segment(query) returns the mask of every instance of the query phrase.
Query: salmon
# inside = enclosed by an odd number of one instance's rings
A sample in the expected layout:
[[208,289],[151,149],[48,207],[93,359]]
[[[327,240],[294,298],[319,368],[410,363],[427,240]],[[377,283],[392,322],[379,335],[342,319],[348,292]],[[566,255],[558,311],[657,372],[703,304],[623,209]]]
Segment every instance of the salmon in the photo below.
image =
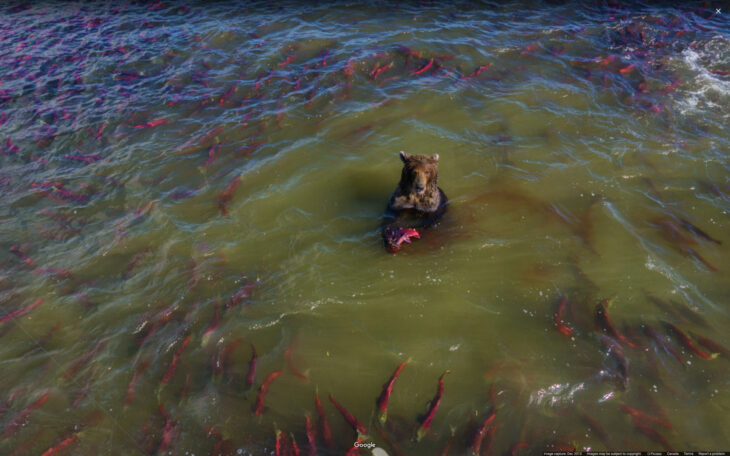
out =
[[432,424],[434,416],[439,407],[444,390],[444,376],[451,371],[447,370],[439,377],[439,382],[436,394],[430,403],[429,408],[417,432],[416,440],[419,441],[426,435]]
[[408,362],[408,360],[406,360],[397,367],[394,372],[384,386],[380,396],[377,401],[379,413],[378,419],[381,424],[385,423],[387,419],[387,409],[390,396],[395,382],[404,367]]

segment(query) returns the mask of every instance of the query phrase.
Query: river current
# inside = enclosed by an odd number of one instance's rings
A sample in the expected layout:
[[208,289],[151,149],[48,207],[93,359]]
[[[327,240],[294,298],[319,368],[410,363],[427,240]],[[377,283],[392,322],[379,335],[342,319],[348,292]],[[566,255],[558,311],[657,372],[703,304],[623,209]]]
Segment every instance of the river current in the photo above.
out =
[[[344,418],[335,401],[361,423],[359,442],[375,444],[391,455],[464,454],[538,454],[552,450],[728,450],[730,421],[729,366],[730,230],[730,10],[712,2],[654,6],[639,3],[375,2],[367,6],[341,2],[4,2],[0,14],[0,453],[10,455],[295,454],[345,454],[358,439],[357,424]],[[384,250],[379,227],[386,204],[400,177],[399,151],[439,156],[439,185],[451,200],[444,220],[393,256]],[[383,424],[378,400],[398,365]]]

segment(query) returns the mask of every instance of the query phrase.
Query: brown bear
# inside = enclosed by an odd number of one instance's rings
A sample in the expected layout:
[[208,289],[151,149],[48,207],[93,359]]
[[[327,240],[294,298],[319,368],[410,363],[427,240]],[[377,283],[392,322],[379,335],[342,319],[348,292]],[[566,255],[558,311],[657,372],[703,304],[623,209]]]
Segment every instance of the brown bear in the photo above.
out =
[[447,195],[437,186],[439,154],[431,156],[423,155],[413,155],[400,151],[400,158],[404,162],[400,182],[390,198],[382,224],[382,236],[386,249],[392,253],[397,252],[401,248],[400,244],[405,241],[410,243],[409,236],[419,237],[415,230],[410,230],[406,227],[413,227],[428,228],[437,224],[445,212],[448,202]]

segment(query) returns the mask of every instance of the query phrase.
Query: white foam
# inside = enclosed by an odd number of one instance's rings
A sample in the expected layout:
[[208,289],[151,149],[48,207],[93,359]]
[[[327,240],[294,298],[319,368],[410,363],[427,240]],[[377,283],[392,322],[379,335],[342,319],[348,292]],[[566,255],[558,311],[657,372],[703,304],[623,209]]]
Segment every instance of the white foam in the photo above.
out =
[[[708,42],[704,49],[685,49],[680,55],[682,64],[693,74],[693,78],[686,80],[689,88],[678,102],[680,110],[683,114],[707,108],[722,109],[730,104],[730,80],[724,80],[719,76],[714,74],[705,66],[709,63],[722,64],[727,58],[720,49],[727,48],[728,44],[724,39],[720,38],[723,43],[715,43],[716,39]],[[725,117],[729,116],[726,112]]]

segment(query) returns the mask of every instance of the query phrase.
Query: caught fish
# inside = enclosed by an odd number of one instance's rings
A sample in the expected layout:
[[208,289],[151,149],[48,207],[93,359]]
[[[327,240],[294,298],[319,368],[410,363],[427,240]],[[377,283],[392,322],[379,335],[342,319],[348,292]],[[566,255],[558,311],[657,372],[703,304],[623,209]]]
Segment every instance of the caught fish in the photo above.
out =
[[265,397],[272,382],[280,375],[281,375],[282,371],[274,371],[269,375],[260,387],[256,402],[255,409],[255,415],[259,416],[263,413],[265,405]]
[[420,441],[426,435],[432,424],[434,416],[439,407],[444,390],[444,376],[451,372],[447,369],[439,378],[439,382],[436,394],[430,403],[429,408],[416,434],[416,441]]
[[361,436],[367,436],[368,434],[367,428],[361,423],[346,409],[340,404],[335,399],[331,393],[329,396],[330,400],[340,412],[344,418],[357,433]]
[[398,233],[398,237],[396,240],[396,246],[400,246],[404,242],[409,243],[411,242],[410,238],[412,237],[418,239],[421,237],[418,231],[412,228],[401,229]]
[[420,239],[420,235],[416,229],[410,228],[393,228],[387,227],[384,235],[384,239],[386,244],[386,249],[391,253],[396,253],[402,249],[401,245],[404,243],[410,243],[412,238]]
[[404,367],[410,360],[406,360],[397,367],[386,384],[384,384],[382,392],[377,401],[378,410],[379,410],[378,420],[381,424],[381,425],[385,423],[387,419],[387,409],[389,400],[394,384]]

